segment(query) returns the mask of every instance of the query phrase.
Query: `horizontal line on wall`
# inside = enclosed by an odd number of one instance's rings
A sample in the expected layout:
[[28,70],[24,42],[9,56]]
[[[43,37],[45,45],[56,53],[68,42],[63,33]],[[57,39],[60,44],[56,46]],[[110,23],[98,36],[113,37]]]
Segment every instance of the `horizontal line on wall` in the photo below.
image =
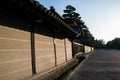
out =
[[60,45],[63,46],[65,44],[57,44],[56,42],[56,45]]
[[67,52],[67,54],[71,54],[72,56],[72,52]]
[[57,51],[56,55],[65,55],[65,51],[60,51],[62,52]]
[[63,60],[64,59],[65,61],[65,57],[61,57],[63,58],[57,58],[57,60]]
[[64,49],[56,49],[56,51],[64,51]]
[[59,53],[60,54],[57,53],[56,55],[64,55],[65,57],[65,54]]
[[30,60],[32,58],[27,58],[25,59],[20,59],[16,60],[6,61],[0,62],[0,64],[8,63],[12,62],[21,61]]
[[[25,68],[17,70],[4,74],[0,75],[0,77],[1,77],[14,73],[18,72],[29,69],[32,67],[28,67],[26,68]],[[31,70],[32,70],[32,69],[31,68]],[[31,72],[31,74],[32,74],[32,73]]]
[[29,42],[31,41],[29,40],[28,40],[16,39],[10,38],[0,37],[0,39],[12,40],[17,41]]
[[0,51],[31,51],[31,49],[0,49]]
[[66,47],[71,47],[71,45],[66,45]]
[[67,50],[72,50],[72,48],[67,48]]
[[53,57],[55,55],[48,55],[44,56],[37,57],[35,58],[40,58],[49,57]]
[[51,50],[53,51],[55,49],[36,49],[34,50],[41,51],[50,51],[48,50],[52,51]]
[[39,41],[35,41],[35,43],[40,43],[45,44],[49,44],[53,45],[53,42],[49,43],[51,42],[45,42]]
[[49,61],[46,62],[46,61],[43,63],[37,64],[40,65],[44,65],[48,63],[54,63],[54,61],[50,60],[52,61],[47,62]]

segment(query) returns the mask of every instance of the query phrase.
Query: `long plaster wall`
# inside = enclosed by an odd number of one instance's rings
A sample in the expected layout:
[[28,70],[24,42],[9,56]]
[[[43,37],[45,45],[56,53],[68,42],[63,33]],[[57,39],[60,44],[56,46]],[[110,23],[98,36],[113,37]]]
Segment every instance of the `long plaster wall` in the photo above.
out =
[[[26,30],[17,29],[7,26],[0,25],[0,80],[19,80],[24,79],[28,77],[32,76],[32,66],[31,49],[31,32],[30,32]],[[72,49],[71,42],[67,39],[59,39],[42,35],[40,34],[34,33],[35,53],[35,63],[36,73],[40,73],[50,69],[51,68],[55,67],[56,65],[60,65],[66,62],[67,61],[72,59]],[[29,26],[21,25],[18,27],[31,27]]]
[[62,39],[55,39],[55,42],[54,40],[56,47],[56,53],[57,65],[58,65],[65,62],[65,57],[66,59],[65,53],[66,55],[65,50],[65,48],[64,39],[60,40]]
[[66,52],[67,60],[71,60],[72,58],[72,46],[71,42],[67,39],[65,39],[66,47]]
[[31,62],[31,56],[30,41],[30,33],[26,31],[23,31],[15,29],[0,25],[0,80],[15,80],[24,79],[24,78],[32,75]]
[[84,46],[85,52],[86,53],[88,53],[92,51],[92,47],[86,45]]
[[[48,32],[43,31],[43,33],[46,33],[46,35],[43,35],[38,32],[40,32],[39,29],[36,28],[37,31],[33,33],[34,35],[35,36],[31,37],[31,27],[30,23],[26,23],[23,21],[21,21],[7,17],[0,15],[1,19],[0,17],[0,80],[19,80],[24,79],[28,77],[32,76],[33,72],[33,67],[36,72],[36,74],[41,73],[50,69],[58,65],[60,65],[72,59],[72,46],[71,42],[67,39],[62,39],[54,38],[51,36],[45,36],[50,33]],[[85,51],[87,52],[91,51],[91,48],[89,46],[85,46]],[[33,57],[32,54],[32,47],[30,46],[34,46],[34,52],[35,56]],[[34,38],[34,41],[32,42],[31,38]],[[40,26],[39,28],[42,30],[42,29]],[[33,61],[33,59],[34,57],[35,61]],[[35,65],[35,68],[32,66]],[[52,33],[49,34],[53,35]],[[33,42],[34,44],[34,45],[32,44]],[[34,62],[34,64],[31,63]],[[81,47],[79,48],[82,49]],[[79,45],[81,46],[81,44]]]
[[37,72],[41,72],[55,66],[55,60],[54,49],[53,42],[53,38],[44,36],[37,34],[35,34],[35,49],[36,63],[36,70]]

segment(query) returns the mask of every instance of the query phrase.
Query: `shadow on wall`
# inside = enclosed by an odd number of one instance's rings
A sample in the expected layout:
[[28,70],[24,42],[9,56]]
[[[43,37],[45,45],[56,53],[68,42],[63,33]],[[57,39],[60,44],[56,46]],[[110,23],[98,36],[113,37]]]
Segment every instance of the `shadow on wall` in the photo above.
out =
[[30,32],[31,32],[31,29],[34,29],[34,33],[43,35],[51,37],[53,37],[54,33],[52,30],[51,25],[52,24],[48,25],[50,23],[46,24],[43,23],[39,24],[33,24],[30,22],[25,21],[15,18],[8,16],[6,16],[0,15],[0,25],[3,25],[4,27],[8,27],[16,29],[25,31]]

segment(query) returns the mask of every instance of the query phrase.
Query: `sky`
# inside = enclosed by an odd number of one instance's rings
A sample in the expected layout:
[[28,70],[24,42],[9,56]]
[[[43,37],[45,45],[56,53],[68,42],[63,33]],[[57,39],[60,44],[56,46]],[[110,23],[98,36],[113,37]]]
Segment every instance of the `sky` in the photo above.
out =
[[63,10],[65,10],[65,8],[67,5],[71,5],[75,7],[76,8],[76,12],[79,13],[82,18],[81,18],[85,23],[89,29],[89,30],[96,39],[102,39],[106,42],[112,40],[117,37],[120,37],[120,0],[36,0],[41,4],[48,9],[51,5],[54,6],[56,11],[61,15],[63,14]]

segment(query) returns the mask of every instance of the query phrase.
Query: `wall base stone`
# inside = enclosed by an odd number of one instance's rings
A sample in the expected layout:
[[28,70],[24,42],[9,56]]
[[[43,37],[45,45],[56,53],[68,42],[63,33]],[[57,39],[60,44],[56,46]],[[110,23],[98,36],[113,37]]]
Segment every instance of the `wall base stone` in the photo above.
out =
[[69,61],[60,65],[53,68],[45,72],[38,74],[35,75],[25,80],[54,80],[58,78],[66,72],[72,68],[76,65],[77,65],[78,61],[77,59],[73,59]]

